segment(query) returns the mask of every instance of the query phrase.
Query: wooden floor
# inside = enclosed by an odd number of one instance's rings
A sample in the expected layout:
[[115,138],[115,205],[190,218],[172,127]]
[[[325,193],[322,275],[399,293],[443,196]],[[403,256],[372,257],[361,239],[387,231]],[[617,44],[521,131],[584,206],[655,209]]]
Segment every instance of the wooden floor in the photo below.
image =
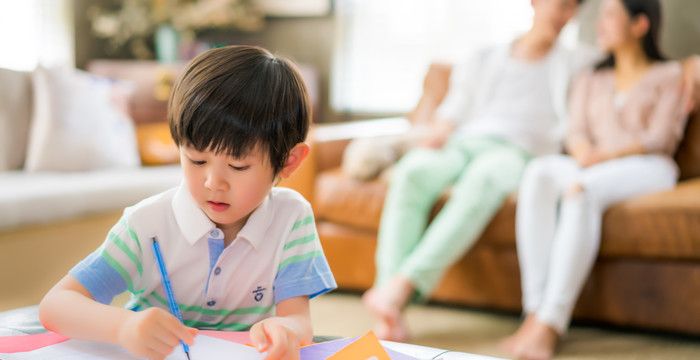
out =
[[[506,357],[498,349],[498,342],[517,328],[520,320],[518,316],[435,305],[414,305],[407,309],[408,324],[414,336],[412,342],[416,344],[498,357]],[[652,334],[629,330],[611,329],[589,326],[574,326],[563,342],[557,358],[566,359],[700,359],[700,339],[664,334]],[[372,325],[371,319],[362,307],[359,295],[351,294],[328,294],[312,300],[312,314],[315,334],[346,336],[358,336],[370,329]]]

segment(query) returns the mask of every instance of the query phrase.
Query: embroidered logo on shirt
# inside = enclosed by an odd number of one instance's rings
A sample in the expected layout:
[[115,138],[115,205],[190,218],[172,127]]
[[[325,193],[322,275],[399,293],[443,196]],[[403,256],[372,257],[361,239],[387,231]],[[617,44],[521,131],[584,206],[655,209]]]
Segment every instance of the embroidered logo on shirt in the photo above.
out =
[[254,295],[254,299],[258,302],[260,302],[263,298],[264,294],[262,293],[267,289],[260,287],[262,286],[258,286],[256,290],[252,291],[252,292]]

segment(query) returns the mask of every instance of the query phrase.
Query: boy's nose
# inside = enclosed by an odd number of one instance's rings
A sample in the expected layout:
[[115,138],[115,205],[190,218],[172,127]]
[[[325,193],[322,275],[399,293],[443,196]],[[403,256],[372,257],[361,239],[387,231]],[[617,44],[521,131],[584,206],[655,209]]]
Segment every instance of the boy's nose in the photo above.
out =
[[228,183],[223,176],[218,175],[214,172],[209,174],[208,175],[204,185],[208,189],[212,191],[228,191]]

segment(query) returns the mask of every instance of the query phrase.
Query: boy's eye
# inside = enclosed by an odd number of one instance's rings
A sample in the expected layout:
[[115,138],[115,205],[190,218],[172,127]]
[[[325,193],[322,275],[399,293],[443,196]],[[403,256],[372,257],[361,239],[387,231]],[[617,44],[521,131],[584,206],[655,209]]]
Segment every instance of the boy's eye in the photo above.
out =
[[200,160],[196,160],[190,159],[190,160],[193,164],[198,166],[202,165],[206,163],[206,161]]
[[231,168],[237,171],[244,171],[250,168],[250,166],[239,166],[229,165]]

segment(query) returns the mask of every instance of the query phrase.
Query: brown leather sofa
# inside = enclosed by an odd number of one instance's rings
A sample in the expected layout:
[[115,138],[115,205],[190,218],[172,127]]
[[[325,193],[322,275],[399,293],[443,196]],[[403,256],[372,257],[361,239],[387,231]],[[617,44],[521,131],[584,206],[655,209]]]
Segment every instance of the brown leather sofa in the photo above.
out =
[[[700,192],[700,115],[688,122],[685,138],[676,155],[683,176],[674,190],[628,200],[611,207],[604,216],[602,245],[599,258],[576,307],[574,319],[700,335]],[[312,152],[305,169],[296,176],[296,183],[313,203],[321,240],[332,270],[341,289],[364,290],[372,285],[377,231],[387,185],[380,180],[369,182],[356,181],[343,174],[339,167],[345,146],[354,136],[371,136],[374,128],[387,128],[386,119],[353,124],[318,126],[312,134]],[[515,194],[505,203],[472,249],[451,267],[432,296],[434,301],[473,307],[517,312],[521,310],[520,277],[515,245]],[[415,122],[426,121],[440,102],[448,85],[450,66],[431,66],[424,84],[424,94],[416,110],[408,116]],[[435,206],[434,211],[442,207],[449,194],[445,193]]]

